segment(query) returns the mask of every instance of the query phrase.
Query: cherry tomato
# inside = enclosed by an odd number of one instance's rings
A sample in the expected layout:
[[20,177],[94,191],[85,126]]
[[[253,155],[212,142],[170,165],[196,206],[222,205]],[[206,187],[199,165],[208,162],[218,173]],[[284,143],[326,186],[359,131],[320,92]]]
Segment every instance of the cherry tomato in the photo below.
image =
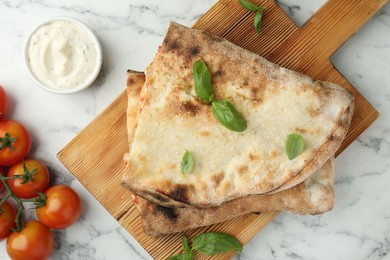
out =
[[6,242],[6,249],[10,257],[14,260],[20,260],[24,259],[35,260],[40,260],[47,259],[50,255],[52,251],[54,243],[53,236],[49,228],[44,225],[38,221],[32,221],[25,223],[25,227],[19,232],[14,232],[10,234]]
[[[12,166],[9,170],[7,176],[12,177],[16,175],[28,175],[36,169],[36,172],[32,176],[33,181],[26,181],[23,179],[13,179],[7,180],[8,185],[9,185],[11,190],[20,198],[33,198],[39,196],[35,191],[44,192],[49,187],[50,177],[48,169],[40,161],[31,159],[27,159]],[[25,164],[26,170],[24,167]]]
[[6,201],[0,206],[0,241],[7,237],[12,232],[9,230],[16,227],[15,219],[16,217],[16,212],[14,208]]
[[[3,174],[1,175],[6,176],[5,170],[1,167],[0,168],[0,174]],[[0,192],[4,189],[4,185],[2,181],[0,181]]]
[[0,84],[0,120],[7,114],[8,110],[8,98],[5,90]]
[[27,155],[31,148],[31,139],[29,134],[22,124],[16,121],[10,120],[0,120],[0,165],[5,166],[10,166],[21,161]]
[[80,216],[81,212],[81,202],[76,192],[68,186],[62,185],[57,185],[48,189],[45,193],[47,197],[46,205],[36,210],[37,216],[40,221],[48,227],[55,229],[60,229],[65,228],[76,222]]

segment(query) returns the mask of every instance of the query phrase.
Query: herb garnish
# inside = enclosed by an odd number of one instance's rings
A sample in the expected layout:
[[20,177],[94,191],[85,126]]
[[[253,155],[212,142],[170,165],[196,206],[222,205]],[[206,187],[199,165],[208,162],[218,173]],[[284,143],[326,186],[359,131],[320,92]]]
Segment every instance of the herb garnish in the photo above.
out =
[[212,111],[216,119],[223,125],[227,128],[233,131],[240,132],[244,131],[247,127],[247,123],[238,111],[237,111],[232,103],[226,100],[218,101],[214,100],[214,97],[212,93],[211,77],[206,64],[201,60],[199,60],[194,63],[193,68],[195,91],[197,95],[203,102],[207,104],[212,103]]
[[187,174],[191,172],[193,168],[194,163],[193,160],[191,152],[188,150],[186,150],[182,158],[180,166],[183,174]]
[[289,135],[288,136],[287,141],[285,147],[285,151],[287,156],[289,160],[293,160],[295,158],[303,151],[304,147],[304,141],[302,136],[298,134],[294,133],[293,133]]
[[242,7],[249,11],[253,11],[257,13],[255,14],[254,19],[254,26],[257,33],[260,33],[261,29],[262,16],[263,12],[265,9],[266,8],[262,6],[258,6],[252,3],[245,0],[239,0],[240,3]]
[[211,103],[213,100],[212,87],[211,82],[211,78],[210,74],[206,65],[202,60],[197,60],[193,65],[193,75],[194,79],[195,91],[198,97],[201,98],[204,103]]
[[194,259],[193,252],[195,250],[205,255],[210,256],[231,251],[234,251],[239,254],[242,250],[242,246],[238,240],[234,237],[225,233],[217,232],[207,232],[195,236],[192,240],[192,248],[189,247],[189,243],[187,238],[184,235],[182,239],[182,243],[185,253],[169,257],[168,260],[190,260]]
[[216,119],[223,125],[227,128],[233,131],[239,132],[243,131],[247,128],[247,124],[246,122],[232,104],[232,103],[226,100],[221,100],[223,101],[213,101],[212,104],[212,111]]

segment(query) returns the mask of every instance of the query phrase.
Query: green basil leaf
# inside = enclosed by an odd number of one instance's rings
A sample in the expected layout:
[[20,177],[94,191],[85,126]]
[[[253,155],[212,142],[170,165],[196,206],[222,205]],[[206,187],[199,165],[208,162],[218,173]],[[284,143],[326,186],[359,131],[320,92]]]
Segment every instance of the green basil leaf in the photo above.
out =
[[298,156],[304,149],[304,141],[302,136],[298,134],[294,133],[293,133],[289,135],[288,136],[287,141],[285,146],[285,150],[286,154],[290,161],[291,160],[292,160]]
[[241,115],[235,108],[232,103],[226,100],[221,100],[223,101],[213,101],[212,104],[212,111],[216,119],[223,125],[227,128],[233,131],[240,132],[244,131],[247,127],[247,124],[245,120]]
[[260,33],[261,29],[262,21],[262,16],[263,12],[262,11],[258,11],[255,16],[254,19],[254,26],[257,33]]
[[192,240],[192,249],[209,256],[230,251],[234,251],[238,253],[242,251],[242,246],[238,240],[234,237],[224,233],[216,232],[208,232],[195,236]]
[[192,153],[191,155],[190,151],[186,150],[182,158],[180,166],[183,174],[187,174],[191,172],[193,168],[194,162],[193,163]]
[[213,99],[211,80],[211,76],[206,65],[202,60],[197,60],[193,65],[193,75],[194,81],[195,91],[198,97],[205,103],[210,103],[214,100]]
[[182,239],[182,244],[184,251],[184,253],[190,255],[192,252],[190,248],[188,238],[187,240],[186,236],[183,236]]
[[188,238],[187,240],[186,236],[183,236],[182,239],[182,244],[184,251],[184,253],[182,254],[175,255],[168,258],[168,260],[193,260],[194,258],[193,252],[190,248]]
[[192,253],[192,251],[190,255],[188,254],[180,254],[172,256],[169,257],[168,260],[193,260],[194,258]]
[[261,8],[260,7],[252,3],[245,0],[239,0],[240,3],[242,7],[246,9],[246,10],[253,11],[257,11]]

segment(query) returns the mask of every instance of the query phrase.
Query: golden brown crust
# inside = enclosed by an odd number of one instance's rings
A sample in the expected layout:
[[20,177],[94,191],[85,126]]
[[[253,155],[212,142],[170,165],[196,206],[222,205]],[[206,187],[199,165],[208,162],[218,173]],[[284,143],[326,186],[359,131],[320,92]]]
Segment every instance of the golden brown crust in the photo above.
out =
[[[334,132],[327,142],[317,151],[316,157],[327,158],[334,156],[335,151],[339,148],[347,133],[349,128],[352,116],[354,107],[354,103],[353,102],[343,114],[339,121],[339,125]],[[306,167],[304,167],[302,171],[291,179],[276,189],[269,192],[269,193],[273,193],[285,190],[290,188],[302,182],[310,176],[314,170],[322,166],[322,160],[313,160],[308,163]]]
[[128,70],[127,73],[126,89],[128,98],[127,115],[127,125],[129,149],[133,139],[134,133],[137,124],[138,118],[140,95],[143,86],[145,81],[145,77],[144,73],[132,70]]
[[274,194],[252,195],[226,202],[217,207],[201,208],[190,207],[182,208],[175,208],[165,207],[140,198],[138,207],[143,221],[144,232],[150,236],[157,236],[185,231],[189,229],[205,226],[229,220],[242,215],[257,212],[264,212],[276,210],[282,210],[291,212],[297,214],[320,214],[332,209],[334,204],[333,179],[333,160],[329,159],[323,167],[305,181],[294,187]]
[[[287,190],[273,194],[261,195],[252,195],[227,202],[218,207],[202,208],[189,207],[183,208],[171,208],[162,206],[141,198],[140,197],[136,204],[143,221],[143,227],[146,234],[150,236],[157,236],[184,231],[189,229],[213,224],[231,219],[246,214],[253,212],[262,212],[274,210],[283,210],[292,212],[298,214],[319,214],[329,210],[333,207],[334,202],[333,181],[333,158],[331,158],[318,171],[303,182]],[[136,123],[138,114],[133,111],[138,111],[139,107],[141,89],[144,84],[144,78],[141,73],[133,72],[128,72],[127,88],[128,92],[128,108],[127,119],[129,128],[136,128]],[[223,177],[223,173],[218,173],[212,176],[212,182],[219,183]],[[131,148],[131,142],[133,141],[134,129],[129,129],[129,148]],[[254,161],[257,157],[252,154],[250,156]],[[245,172],[245,166],[240,170]]]
[[[265,60],[257,55],[242,49],[225,40],[197,30],[191,30],[172,22],[162,46],[154,61],[147,69],[144,98],[141,107],[142,111],[128,162],[128,171],[123,180],[124,186],[141,196],[162,205],[174,207],[186,207],[190,205],[198,207],[207,207],[219,205],[224,202],[253,194],[263,194],[285,189],[304,180],[321,167],[338,148],[347,131],[347,127],[339,127],[340,122],[350,122],[350,113],[345,113],[351,106],[353,98],[349,92],[334,84],[315,81],[306,76],[280,67]],[[212,75],[213,91],[216,99],[229,99],[247,120],[248,129],[241,133],[232,133],[218,123],[213,116],[210,106],[202,103],[194,94],[194,88],[192,78],[192,64],[198,59],[204,59]],[[299,131],[304,136],[306,149],[295,159],[289,162],[284,152],[285,138],[294,131]],[[181,174],[179,166],[184,149],[190,149],[196,159],[193,173],[185,175]],[[218,181],[213,181],[215,175],[219,174]]]

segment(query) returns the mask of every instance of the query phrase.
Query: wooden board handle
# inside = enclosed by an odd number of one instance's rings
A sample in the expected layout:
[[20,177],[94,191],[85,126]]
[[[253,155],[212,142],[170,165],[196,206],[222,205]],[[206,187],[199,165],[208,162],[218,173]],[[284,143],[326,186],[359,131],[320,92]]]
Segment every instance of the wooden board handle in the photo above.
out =
[[350,37],[370,18],[374,15],[376,11],[384,5],[388,0],[363,1],[359,0],[329,0],[326,4],[305,23],[303,27],[297,30],[277,48],[272,51],[273,62],[288,68],[305,73],[308,68],[323,63]]
[[[328,0],[304,25],[299,31],[299,37],[295,37],[300,40],[296,42],[296,45],[300,45],[305,48],[302,50],[306,53],[310,52],[310,58],[306,56],[305,62],[309,62],[313,60],[313,56],[329,57],[345,42],[365,23],[382,7],[389,1],[387,0],[363,1],[359,0]],[[296,51],[294,46],[290,47]]]

